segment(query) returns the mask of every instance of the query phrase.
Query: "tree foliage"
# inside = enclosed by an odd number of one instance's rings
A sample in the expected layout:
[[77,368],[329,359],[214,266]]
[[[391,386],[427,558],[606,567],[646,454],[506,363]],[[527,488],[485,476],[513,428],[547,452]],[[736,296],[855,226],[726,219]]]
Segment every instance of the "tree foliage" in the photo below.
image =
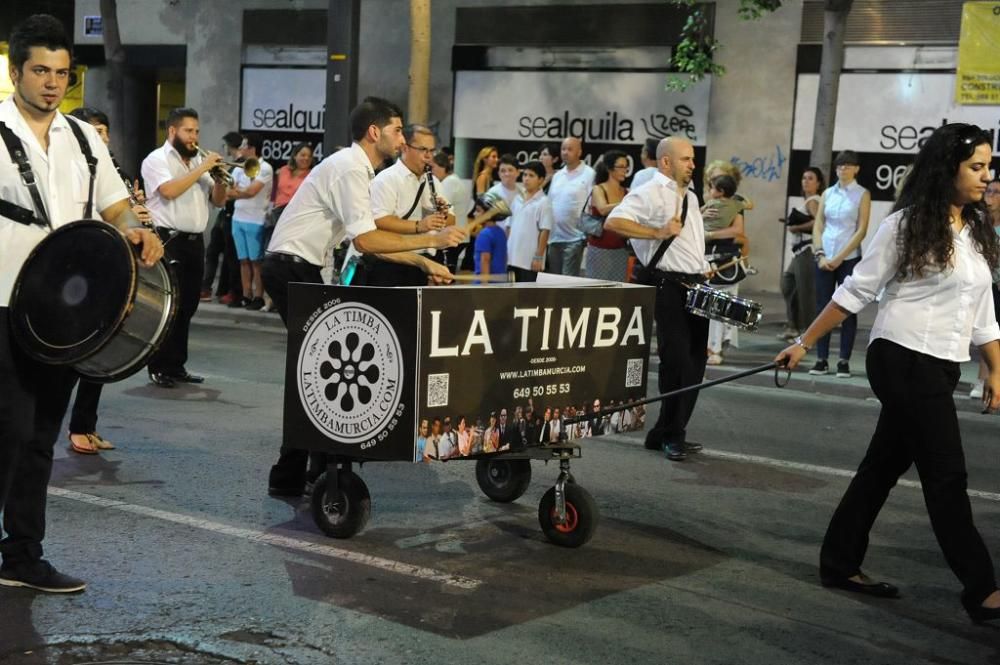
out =
[[[690,12],[681,32],[681,40],[675,48],[671,62],[671,67],[679,73],[671,76],[667,83],[668,89],[683,90],[707,76],[719,76],[725,73],[725,68],[714,61],[713,55],[722,45],[709,33],[707,20],[702,9],[697,0],[667,0],[672,4],[689,8]],[[746,20],[755,20],[781,7],[781,0],[741,0],[737,10],[740,18]]]

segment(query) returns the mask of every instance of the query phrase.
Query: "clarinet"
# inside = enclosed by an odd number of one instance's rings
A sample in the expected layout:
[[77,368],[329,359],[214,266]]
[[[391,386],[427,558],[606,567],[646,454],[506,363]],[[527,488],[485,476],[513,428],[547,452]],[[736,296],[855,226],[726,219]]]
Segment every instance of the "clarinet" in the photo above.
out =
[[[114,155],[109,152],[112,162],[119,176],[122,180],[127,190],[130,207],[142,204],[138,200],[133,183],[124,173],[121,168]],[[139,220],[145,228],[153,228],[152,222]]]
[[450,204],[444,204],[438,197],[434,183],[434,179],[431,165],[427,164],[425,167],[425,172],[426,180],[436,212],[447,215],[450,208]]

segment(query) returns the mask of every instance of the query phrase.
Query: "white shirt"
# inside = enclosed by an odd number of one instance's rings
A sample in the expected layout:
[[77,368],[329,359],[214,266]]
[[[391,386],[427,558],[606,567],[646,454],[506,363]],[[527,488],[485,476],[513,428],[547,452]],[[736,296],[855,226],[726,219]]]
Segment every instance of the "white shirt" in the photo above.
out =
[[523,188],[519,185],[517,183],[513,189],[506,188],[502,183],[498,182],[488,189],[486,193],[494,195],[504,200],[508,205],[508,207],[512,207],[516,199],[523,194]]
[[[82,218],[89,191],[90,174],[78,142],[69,125],[72,120],[57,112],[49,128],[49,147],[46,153],[17,108],[12,95],[0,104],[0,119],[22,142],[33,170],[38,189],[53,229]],[[27,256],[48,233],[47,229],[39,225],[26,226],[0,215],[0,307],[8,306],[13,285]],[[78,122],[98,163],[95,184],[92,219],[100,219],[99,212],[128,197],[128,193],[112,162],[107,148],[90,123]],[[6,147],[0,142],[0,198],[33,211],[38,215],[28,188],[24,185]]]
[[540,233],[544,230],[551,230],[553,223],[552,206],[547,196],[540,190],[529,199],[525,199],[525,195],[518,196],[513,203],[511,216],[508,220],[509,232],[507,247],[508,265],[530,271],[532,260],[536,253]]
[[[377,174],[370,184],[372,212],[375,220],[387,216],[393,216],[417,222],[436,208],[429,185],[424,184],[419,203],[414,207],[417,192],[421,190],[421,184],[426,182],[426,174],[414,174],[400,158],[393,165]],[[431,175],[439,197],[444,198],[440,181]],[[426,249],[419,252],[431,255],[437,254],[435,249]]]
[[[855,181],[845,187],[841,186],[839,182],[824,192],[822,247],[828,258],[832,258],[845,247],[858,228],[861,199],[867,190]],[[844,260],[860,257],[860,248],[855,248]]]
[[273,168],[265,160],[260,160],[260,172],[253,178],[249,178],[241,166],[234,169],[232,175],[234,186],[245,190],[254,182],[263,183],[263,187],[253,197],[234,200],[234,210],[233,219],[241,222],[260,225],[264,224],[266,215],[271,202],[271,195],[273,184]]
[[358,236],[376,229],[371,206],[369,187],[374,171],[370,160],[359,144],[355,143],[326,158],[310,172],[281,215],[267,250],[295,255],[316,266],[323,266],[328,249],[346,238],[352,240]]
[[832,297],[836,303],[851,312],[858,313],[884,289],[869,340],[887,339],[914,351],[954,362],[969,361],[969,342],[979,346],[1000,338],[1000,328],[995,317],[991,288],[991,272],[985,259],[977,250],[968,225],[959,233],[953,233],[953,266],[943,271],[928,270],[923,277],[900,280],[897,275],[899,264],[898,239],[905,211],[898,211],[885,219],[870,242],[866,254]]
[[593,187],[594,170],[582,161],[572,172],[565,166],[554,173],[548,195],[552,205],[554,225],[548,242],[572,242],[584,240],[586,236],[579,228],[583,207]]
[[439,193],[452,204],[452,212],[456,218],[456,225],[463,228],[467,222],[467,217],[472,209],[472,202],[468,183],[460,178],[452,172],[441,181],[441,189]]
[[658,172],[658,168],[655,166],[651,166],[643,169],[634,174],[630,188],[630,189],[634,189],[651,180],[654,175]]
[[[631,189],[621,203],[609,214],[608,218],[622,218],[655,228],[660,228],[682,211],[683,203],[677,191],[677,182],[658,172],[645,186]],[[709,269],[705,256],[704,223],[699,209],[697,197],[689,187],[686,194],[688,201],[688,212],[681,231],[663,255],[656,268],[667,271],[691,274],[706,273]],[[648,265],[662,240],[633,239],[629,240],[639,259],[644,265]]]
[[201,176],[197,182],[176,198],[168,200],[160,194],[159,189],[164,183],[187,175],[201,164],[204,158],[197,154],[186,165],[177,151],[168,140],[162,147],[150,153],[142,162],[141,169],[146,195],[146,206],[152,215],[155,226],[190,233],[201,233],[206,229],[210,212],[209,198],[215,182],[207,172]]

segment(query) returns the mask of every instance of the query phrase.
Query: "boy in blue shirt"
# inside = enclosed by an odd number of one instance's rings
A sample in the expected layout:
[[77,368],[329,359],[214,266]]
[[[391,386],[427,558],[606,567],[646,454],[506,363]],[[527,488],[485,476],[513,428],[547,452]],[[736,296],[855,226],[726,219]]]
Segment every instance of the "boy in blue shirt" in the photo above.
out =
[[[507,270],[507,236],[503,229],[498,226],[493,218],[486,220],[482,229],[476,238],[474,252],[475,274],[486,276],[493,274],[504,274]],[[476,216],[482,214],[482,208],[476,205]]]

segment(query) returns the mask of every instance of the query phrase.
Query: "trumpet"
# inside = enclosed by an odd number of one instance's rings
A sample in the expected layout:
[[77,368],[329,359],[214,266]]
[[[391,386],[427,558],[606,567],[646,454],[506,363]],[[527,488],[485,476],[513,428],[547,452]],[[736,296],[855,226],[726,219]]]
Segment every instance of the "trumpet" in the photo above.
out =
[[[215,167],[211,168],[210,175],[217,180],[226,183],[228,187],[232,185],[232,176],[230,172],[233,169],[239,167],[243,169],[248,178],[253,179],[260,173],[260,163],[259,159],[251,157],[241,162],[243,163],[223,160]],[[195,148],[200,156],[206,157],[209,153],[202,148],[196,143]]]

